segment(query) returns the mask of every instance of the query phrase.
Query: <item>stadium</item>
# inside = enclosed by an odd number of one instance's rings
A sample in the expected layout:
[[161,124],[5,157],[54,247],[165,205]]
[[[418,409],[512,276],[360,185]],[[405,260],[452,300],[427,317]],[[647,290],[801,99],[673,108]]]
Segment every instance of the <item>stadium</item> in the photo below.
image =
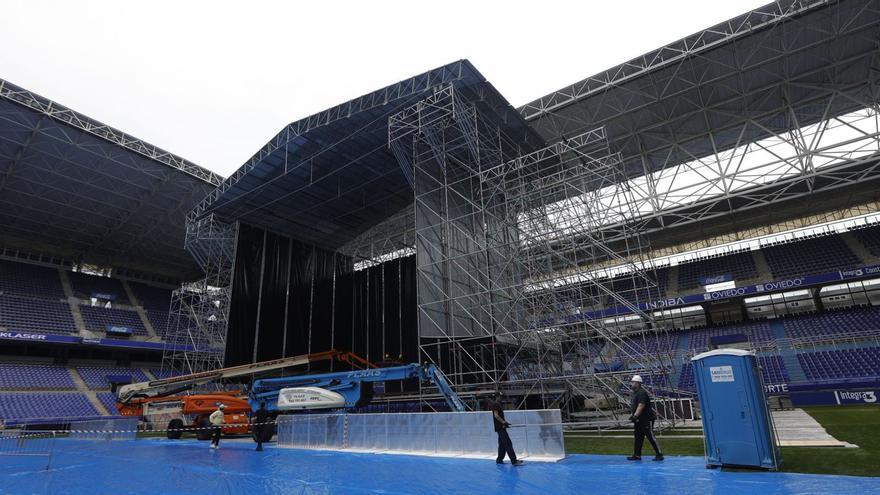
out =
[[[550,93],[516,109],[470,61],[459,59],[288,124],[228,178],[0,78],[0,493],[579,493],[592,485],[620,493],[879,493],[880,408],[880,1],[783,1],[768,4]],[[639,423],[631,388],[651,394],[659,462],[628,462]],[[526,466],[496,463],[496,405],[510,426],[509,438]]]

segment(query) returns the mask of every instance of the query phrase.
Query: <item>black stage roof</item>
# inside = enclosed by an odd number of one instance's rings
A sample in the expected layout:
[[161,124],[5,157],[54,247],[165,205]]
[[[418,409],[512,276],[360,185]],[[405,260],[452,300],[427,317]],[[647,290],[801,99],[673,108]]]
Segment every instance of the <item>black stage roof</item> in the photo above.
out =
[[222,181],[221,177],[192,163],[8,82],[0,79],[0,249],[48,255],[71,261],[112,267],[121,272],[157,275],[169,281],[187,279],[200,273],[197,265],[184,249],[185,213]]
[[363,232],[412,204],[413,192],[397,161],[389,149],[387,123],[389,116],[429,95],[441,85],[453,84],[459,96],[478,105],[485,112],[493,112],[497,120],[505,125],[507,132],[521,140],[525,147],[538,141],[520,116],[468,61],[462,60],[438,68],[363,96],[288,125],[254,156],[190,213],[191,220],[213,213],[225,221],[240,221],[272,230],[334,251]]
[[[410,205],[413,193],[387,145],[387,116],[424,97],[441,84],[451,83],[500,117],[525,142],[524,151],[572,137],[587,130],[605,127],[611,152],[619,152],[627,178],[675,167],[768,137],[784,136],[795,129],[872,105],[877,101],[880,66],[880,0],[786,0],[761,7],[555,92],[512,112],[504,99],[467,60],[452,63],[290,124],[189,214],[190,221],[213,213],[225,221],[240,220],[336,250],[363,232]],[[774,217],[758,213],[775,204],[789,217],[809,197],[809,211],[841,207],[841,198],[863,199],[880,179],[877,157],[862,157],[816,170],[806,164],[804,172],[767,181],[744,173],[737,177],[750,185],[672,205],[641,217],[655,246],[686,242],[707,232],[731,231]]]

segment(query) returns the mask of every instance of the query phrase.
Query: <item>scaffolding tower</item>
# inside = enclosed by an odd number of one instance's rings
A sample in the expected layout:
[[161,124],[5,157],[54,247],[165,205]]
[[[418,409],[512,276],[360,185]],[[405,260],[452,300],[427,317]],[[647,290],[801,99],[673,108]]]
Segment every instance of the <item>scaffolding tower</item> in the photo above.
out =
[[167,373],[186,374],[222,368],[224,363],[228,317],[231,299],[233,272],[238,225],[221,222],[213,214],[200,219],[188,221],[185,242],[186,247],[204,272],[204,277],[194,282],[186,284],[173,292],[169,316],[168,332],[165,337],[166,346],[163,352],[162,370]]
[[625,383],[632,372],[641,373],[651,386],[671,389],[672,358],[649,351],[640,339],[628,337],[614,327],[614,318],[588,318],[587,313],[619,308],[639,317],[653,339],[666,331],[652,324],[652,314],[643,308],[658,292],[654,270],[644,257],[649,247],[640,229],[618,155],[609,151],[604,129],[595,129],[519,157],[517,140],[510,138],[493,113],[467,102],[450,83],[389,119],[389,145],[413,188],[420,348],[427,359],[435,361],[460,389],[504,389],[526,401],[540,400],[540,407],[559,407],[568,412],[584,409],[586,401],[603,402],[602,413],[612,413],[617,404],[627,403]]

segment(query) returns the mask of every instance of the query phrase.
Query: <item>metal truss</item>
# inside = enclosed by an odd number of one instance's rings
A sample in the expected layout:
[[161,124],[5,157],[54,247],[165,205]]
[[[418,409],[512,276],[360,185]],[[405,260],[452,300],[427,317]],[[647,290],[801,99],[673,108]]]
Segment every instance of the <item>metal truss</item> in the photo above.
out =
[[[218,182],[213,174],[23,89],[0,79],[0,218],[6,246],[17,245],[33,251],[46,251],[82,262],[128,271],[161,273],[163,278],[177,281],[191,276],[197,269],[191,259],[181,248],[184,235],[182,220],[186,213],[211,187],[210,181]],[[192,172],[182,176],[180,170]]]
[[354,262],[354,269],[358,270],[404,256],[408,256],[414,254],[415,236],[415,220],[413,207],[410,206],[399,213],[378,224],[339,249],[339,252],[352,258]]
[[[877,178],[878,134],[878,57],[876,39],[880,24],[880,4],[875,0],[816,1],[792,0],[767,5],[556,92],[522,107],[519,111],[544,138],[570,136],[598,126],[606,126],[610,148],[621,153],[621,163],[633,192],[635,221],[644,222],[646,232],[662,237],[670,227],[684,227],[701,222],[721,222],[732,212],[745,212],[861,184]],[[606,228],[619,228],[612,220]]]
[[[604,321],[580,317],[587,310],[622,305],[649,323],[653,317],[640,310],[637,302],[648,300],[657,280],[646,264],[632,261],[648,248],[632,222],[622,222],[626,243],[612,248],[605,241],[602,228],[608,215],[629,219],[634,213],[624,209],[633,202],[621,200],[618,208],[603,204],[600,192],[612,188],[621,199],[631,194],[621,176],[619,156],[608,150],[603,129],[595,129],[523,156],[517,156],[516,140],[506,136],[503,125],[459,97],[453,84],[389,118],[389,145],[414,187],[415,236],[420,346],[427,359],[436,360],[455,384],[466,389],[505,388],[520,397],[539,398],[544,407],[560,407],[571,413],[583,407],[583,399],[600,397],[606,405],[601,414],[612,414],[615,405],[625,400],[621,386],[632,369],[657,378],[655,383],[671,391],[671,362],[647,350],[642,342],[622,335]],[[609,263],[627,268],[625,278],[595,277],[584,268]],[[561,283],[556,274],[562,266],[574,277]],[[666,330],[651,330],[652,338]]]
[[98,137],[127,150],[159,162],[216,186],[221,183],[223,177],[162,149],[133,137],[118,130],[76,112],[57,103],[19,87],[7,81],[0,79],[0,97],[25,106],[41,114],[71,126],[76,129]]
[[221,196],[251,172],[257,165],[271,157],[276,151],[284,149],[299,136],[303,135],[314,129],[340,121],[359,113],[383,107],[395,102],[402,102],[433,87],[460,79],[473,70],[469,62],[462,60],[427,72],[347,102],[288,125],[284,130],[277,135],[241,167],[226,179],[188,214],[188,221],[193,221],[217,206]]
[[204,272],[204,278],[192,283],[186,284],[173,292],[169,319],[168,332],[165,337],[166,347],[163,353],[163,369],[185,374],[211,370],[223,367],[224,362],[237,238],[238,224],[225,224],[212,215],[187,225],[186,249],[190,252]]

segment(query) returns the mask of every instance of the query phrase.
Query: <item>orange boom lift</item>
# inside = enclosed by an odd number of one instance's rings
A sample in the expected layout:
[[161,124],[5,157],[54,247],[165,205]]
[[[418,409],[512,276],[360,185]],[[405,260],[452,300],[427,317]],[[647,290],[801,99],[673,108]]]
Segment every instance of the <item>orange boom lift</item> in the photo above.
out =
[[[358,369],[377,368],[374,364],[350,352],[334,350],[278,359],[198,373],[124,385],[118,388],[116,406],[121,415],[143,417],[159,415],[181,415],[193,418],[189,427],[197,428],[207,426],[207,418],[222,402],[225,406],[225,423],[236,426],[226,426],[221,430],[226,434],[246,434],[250,433],[249,416],[251,409],[246,396],[239,391],[196,394],[181,394],[184,390],[225,379],[299,366],[319,361],[336,359]],[[169,421],[167,437],[173,439],[180,438],[183,428],[187,427],[179,417]],[[208,439],[211,431],[196,429],[198,439]]]

